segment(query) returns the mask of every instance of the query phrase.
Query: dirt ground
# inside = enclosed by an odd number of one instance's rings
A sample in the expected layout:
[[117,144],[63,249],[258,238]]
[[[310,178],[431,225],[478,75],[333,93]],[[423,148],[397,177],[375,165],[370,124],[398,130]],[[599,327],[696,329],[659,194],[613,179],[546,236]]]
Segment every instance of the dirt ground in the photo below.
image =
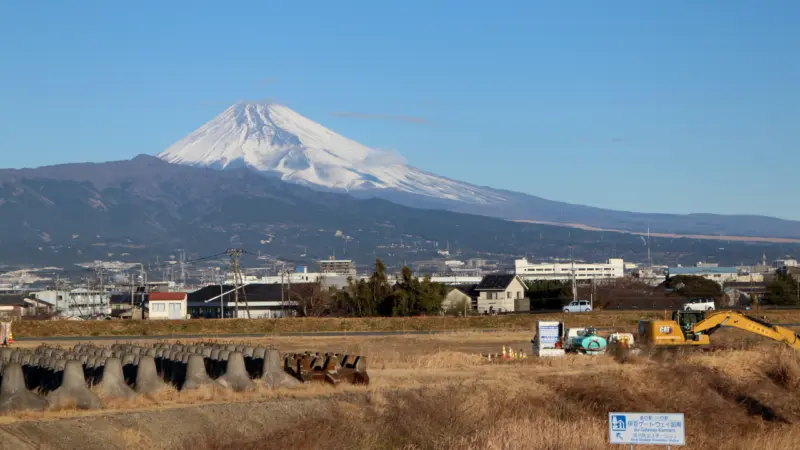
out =
[[612,356],[575,356],[507,362],[488,361],[478,354],[500,352],[503,345],[531,353],[531,333],[460,333],[427,336],[266,338],[248,340],[290,351],[315,350],[360,354],[369,357],[370,387],[310,385],[295,389],[237,394],[216,390],[191,393],[167,392],[156,397],[104,404],[104,410],[88,412],[68,410],[0,416],[0,449],[163,449],[360,448],[506,448],[510,449],[607,448],[607,412],[614,410],[642,410],[687,413],[689,448],[795,448],[800,439],[800,406],[794,406],[800,392],[800,359],[795,352],[730,329],[715,335],[716,351],[639,358],[623,364]]

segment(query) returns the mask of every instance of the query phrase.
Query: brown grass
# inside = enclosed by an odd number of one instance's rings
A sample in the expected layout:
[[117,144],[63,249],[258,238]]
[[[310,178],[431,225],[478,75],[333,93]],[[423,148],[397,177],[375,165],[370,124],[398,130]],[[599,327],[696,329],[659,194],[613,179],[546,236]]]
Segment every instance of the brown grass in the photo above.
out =
[[[533,330],[537,320],[564,320],[567,326],[635,327],[639,320],[664,318],[669,313],[665,311],[636,312],[632,311],[598,311],[593,313],[567,314],[562,313],[491,316],[479,316],[463,318],[454,317],[362,318],[298,318],[276,319],[223,319],[163,321],[22,321],[14,324],[14,333],[16,338],[94,336],[171,336],[185,334],[196,334],[212,336],[228,334],[260,334],[336,332],[383,331],[424,331],[435,330],[454,331],[477,330]],[[774,323],[800,323],[800,310],[761,311],[757,314]]]
[[[151,397],[125,401],[107,401],[105,411],[85,412],[65,410],[0,417],[0,431],[13,430],[48,429],[46,424],[79,419],[82,425],[74,433],[114,426],[115,442],[106,442],[106,448],[152,448],[209,450],[285,448],[326,449],[607,449],[607,413],[613,411],[684,412],[687,420],[687,449],[794,449],[800,441],[800,354],[763,340],[751,341],[743,334],[725,330],[714,336],[718,346],[712,352],[680,352],[658,357],[643,355],[620,365],[612,356],[537,359],[508,363],[489,362],[475,354],[507,344],[529,346],[530,333],[505,332],[490,336],[479,333],[461,333],[438,336],[267,338],[256,340],[294,349],[329,349],[356,348],[370,356],[370,387],[310,385],[294,390],[261,390],[239,394],[215,388],[184,393],[170,389]],[[229,420],[222,425],[183,423],[179,420],[171,441],[146,425],[207,407],[202,405],[220,405]],[[247,422],[254,410],[272,410],[279,406],[296,412],[297,418],[290,421]]]
[[[595,369],[582,373],[542,374],[534,365],[513,369],[513,376],[455,381],[432,387],[373,391],[366,402],[351,402],[332,399],[332,408],[321,412],[309,412],[303,420],[291,427],[268,431],[260,435],[239,436],[233,431],[209,440],[209,436],[185,442],[183,448],[252,450],[271,448],[338,449],[607,449],[607,413],[613,411],[685,412],[687,420],[688,449],[793,449],[800,440],[800,407],[794,405],[800,390],[770,381],[770,374],[784,353],[771,347],[757,352],[741,354],[735,351],[693,356],[673,363],[662,363],[644,359],[632,365],[615,366],[604,358],[583,358],[583,361],[601,361]],[[753,357],[758,363],[773,361],[762,366],[743,368]],[[788,369],[793,377],[800,375],[796,369]],[[737,377],[743,373],[748,374],[743,380]],[[495,365],[496,373],[504,370]]]

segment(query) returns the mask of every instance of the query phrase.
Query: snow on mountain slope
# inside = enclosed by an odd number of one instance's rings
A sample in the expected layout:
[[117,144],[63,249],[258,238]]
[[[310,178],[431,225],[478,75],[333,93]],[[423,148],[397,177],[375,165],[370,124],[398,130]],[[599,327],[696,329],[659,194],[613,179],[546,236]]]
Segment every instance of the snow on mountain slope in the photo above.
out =
[[504,196],[496,191],[444,178],[409,166],[397,154],[367,147],[340,135],[280,104],[240,102],[232,106],[160,154],[159,158],[171,163],[221,168],[248,166],[263,172],[277,173],[286,181],[336,190],[355,191],[375,189],[385,189],[442,199],[481,204],[506,200]]

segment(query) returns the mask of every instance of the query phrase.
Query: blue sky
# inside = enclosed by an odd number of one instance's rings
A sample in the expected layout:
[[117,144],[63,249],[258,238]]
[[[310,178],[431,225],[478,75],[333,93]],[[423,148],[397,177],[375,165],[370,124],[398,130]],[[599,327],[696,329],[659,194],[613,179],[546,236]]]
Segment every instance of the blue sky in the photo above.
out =
[[[753,213],[800,219],[797,197],[800,134],[800,1],[619,1],[535,2],[437,1],[374,2],[181,1],[145,2],[0,2],[0,167],[27,167],[65,162],[125,159],[141,153],[156,154],[239,99],[274,99],[360,143],[400,152],[415,167],[477,184],[526,192],[552,199],[624,210],[659,212]],[[417,117],[428,123],[336,116],[334,112]]]

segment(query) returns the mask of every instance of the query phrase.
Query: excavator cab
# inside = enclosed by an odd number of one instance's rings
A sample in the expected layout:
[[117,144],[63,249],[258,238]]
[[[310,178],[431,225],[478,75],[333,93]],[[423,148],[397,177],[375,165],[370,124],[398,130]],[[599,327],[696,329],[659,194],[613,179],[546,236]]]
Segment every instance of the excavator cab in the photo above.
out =
[[672,320],[677,323],[678,323],[685,336],[687,331],[692,330],[697,323],[705,319],[705,311],[687,310],[677,310],[672,312]]
[[684,310],[672,311],[671,320],[656,320],[640,321],[639,328],[639,337],[641,342],[646,345],[657,347],[669,347],[685,345],[707,345],[709,342],[707,334],[695,332],[696,324],[705,320],[706,315],[705,311]]

